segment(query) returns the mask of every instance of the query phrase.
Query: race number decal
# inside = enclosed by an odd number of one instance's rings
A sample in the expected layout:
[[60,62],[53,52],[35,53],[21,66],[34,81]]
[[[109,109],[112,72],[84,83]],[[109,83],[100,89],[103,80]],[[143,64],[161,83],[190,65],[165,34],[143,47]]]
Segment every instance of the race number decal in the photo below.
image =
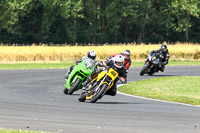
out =
[[111,71],[112,74],[115,78],[116,74],[114,71]]

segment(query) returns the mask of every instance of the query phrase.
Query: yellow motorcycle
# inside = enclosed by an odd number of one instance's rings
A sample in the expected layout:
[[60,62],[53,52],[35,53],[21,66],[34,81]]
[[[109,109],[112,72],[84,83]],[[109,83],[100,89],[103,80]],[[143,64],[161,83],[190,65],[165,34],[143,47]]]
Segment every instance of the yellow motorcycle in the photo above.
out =
[[86,101],[84,100],[88,100],[91,102],[89,103],[94,103],[99,99],[100,99],[105,95],[106,91],[107,91],[113,86],[114,82],[118,77],[118,72],[114,70],[114,69],[110,67],[104,66],[105,69],[101,72],[91,81],[86,85],[86,90],[83,90],[83,91],[80,95],[79,101],[82,102]]

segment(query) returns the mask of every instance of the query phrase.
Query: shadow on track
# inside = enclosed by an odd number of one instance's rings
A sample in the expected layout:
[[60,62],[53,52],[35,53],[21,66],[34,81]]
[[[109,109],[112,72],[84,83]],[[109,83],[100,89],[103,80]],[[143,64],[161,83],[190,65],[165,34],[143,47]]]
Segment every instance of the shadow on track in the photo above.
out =
[[79,96],[81,95],[77,93],[75,94],[69,95],[72,96]]
[[143,76],[156,77],[166,77],[175,76],[179,76],[177,75],[145,75]]
[[146,104],[144,103],[140,103],[126,102],[96,102],[96,104]]

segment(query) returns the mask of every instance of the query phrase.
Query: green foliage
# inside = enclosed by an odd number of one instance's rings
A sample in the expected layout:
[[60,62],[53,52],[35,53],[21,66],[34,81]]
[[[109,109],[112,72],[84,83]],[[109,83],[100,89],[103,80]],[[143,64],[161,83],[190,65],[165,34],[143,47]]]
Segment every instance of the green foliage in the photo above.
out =
[[94,44],[111,43],[135,42],[139,43],[143,42],[148,43],[156,43],[164,41],[170,42],[183,41],[200,42],[199,37],[199,30],[200,0],[119,0],[43,0],[0,0],[0,43],[23,43],[27,44],[34,43],[73,43],[71,44],[80,43],[96,43]]
[[175,15],[176,16],[171,19],[173,20],[177,19],[178,21],[179,22],[175,21],[172,21],[171,26],[173,29],[174,30],[179,32],[184,31],[186,30],[187,24],[190,28],[191,26],[191,24],[188,25],[188,18],[189,16],[193,16],[199,18],[200,10],[200,1],[198,0],[174,0],[176,1],[172,1],[171,5],[172,11],[171,9],[171,14]]

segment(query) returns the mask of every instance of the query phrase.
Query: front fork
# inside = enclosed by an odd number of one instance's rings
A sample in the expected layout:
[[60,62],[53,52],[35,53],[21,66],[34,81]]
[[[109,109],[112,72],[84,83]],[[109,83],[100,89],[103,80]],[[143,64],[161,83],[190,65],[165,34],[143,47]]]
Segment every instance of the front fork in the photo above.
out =
[[[98,82],[95,82],[93,86],[94,88],[92,88],[92,90],[90,91],[90,89],[88,91],[89,92],[88,94],[88,96],[96,93],[101,85],[102,84],[107,76],[108,75],[104,76],[104,78],[101,81],[97,87],[95,87],[98,84]],[[90,91],[90,92],[89,91]]]
[[[107,88],[109,88],[112,83],[112,79],[110,82],[111,83],[109,83]],[[107,90],[105,90],[105,91],[101,97],[102,98],[105,94]]]

